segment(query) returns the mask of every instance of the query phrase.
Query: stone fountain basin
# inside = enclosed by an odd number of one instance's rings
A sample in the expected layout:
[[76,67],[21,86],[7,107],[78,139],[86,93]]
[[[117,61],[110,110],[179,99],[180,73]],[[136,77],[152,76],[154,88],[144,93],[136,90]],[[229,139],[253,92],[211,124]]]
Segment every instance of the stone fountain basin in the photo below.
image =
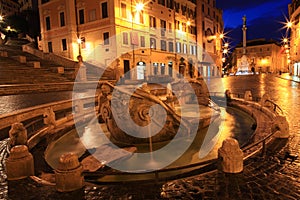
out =
[[[221,145],[223,140],[229,137],[234,137],[238,139],[241,145],[245,144],[251,137],[254,131],[251,128],[255,120],[248,114],[235,108],[227,107],[229,108],[221,108],[221,119],[210,126],[211,131],[217,132],[203,145],[203,135],[207,133],[208,128],[203,129],[195,138],[192,144],[185,153],[181,157],[168,167],[169,168],[188,165],[208,160],[217,158],[217,150]],[[99,160],[95,159],[90,155],[84,158],[82,157],[88,149],[90,150],[90,154],[96,153],[101,153],[101,146],[108,144],[103,140],[99,140],[99,135],[79,135],[75,129],[73,129],[58,139],[49,144],[45,152],[45,160],[53,169],[57,168],[59,158],[62,154],[70,152],[76,153],[81,160],[85,170],[92,172],[101,168],[108,162],[115,162],[116,164],[131,165],[135,163],[137,155],[133,153],[138,149],[140,151],[148,151],[149,147],[150,146],[144,145],[137,146],[126,149],[128,153],[127,155],[116,156],[112,156],[110,160]],[[104,131],[105,136],[109,137],[109,133],[106,128],[105,124],[100,124],[100,125]],[[182,138],[178,143],[179,146],[182,142],[188,142],[189,138]],[[153,148],[159,148],[165,144],[162,143],[160,144],[155,144]],[[148,166],[150,161],[145,160],[144,165]],[[164,156],[168,156],[168,152],[166,152]],[[117,149],[114,154],[118,155]],[[114,148],[109,150],[113,152]],[[91,148],[86,148],[87,145]]]

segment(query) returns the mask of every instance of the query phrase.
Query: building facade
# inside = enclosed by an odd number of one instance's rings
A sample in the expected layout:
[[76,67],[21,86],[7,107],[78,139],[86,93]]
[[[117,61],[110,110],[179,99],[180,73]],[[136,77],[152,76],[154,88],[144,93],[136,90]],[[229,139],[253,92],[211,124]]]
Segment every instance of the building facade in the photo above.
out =
[[114,69],[117,79],[121,77],[137,80],[153,76],[169,76],[174,78],[183,75],[187,77],[208,76],[217,76],[221,73],[220,50],[222,43],[219,37],[223,30],[222,12],[215,7],[215,0],[176,0],[137,1],[129,0],[102,0],[98,1],[84,0],[39,0],[39,5],[41,28],[42,48],[44,52],[50,52],[76,60],[77,56],[81,55],[85,61],[101,67],[110,67]]
[[[251,70],[260,73],[271,73],[288,72],[288,69],[286,55],[284,49],[282,49],[281,45],[274,41],[267,41],[264,39],[257,39],[255,40],[251,40],[247,41],[246,52],[247,60],[248,58],[249,67]],[[238,45],[234,51],[234,55],[236,66],[239,66],[239,64],[243,55],[243,49],[242,45]]]
[[290,22],[292,22],[291,30],[290,35],[290,51],[288,55],[289,57],[290,74],[291,73],[297,76],[300,76],[300,53],[299,55],[300,49],[300,25],[299,21],[300,17],[300,0],[292,0],[292,2],[289,6],[289,12]]
[[20,6],[17,0],[0,0],[0,16],[5,17],[19,13],[19,10]]

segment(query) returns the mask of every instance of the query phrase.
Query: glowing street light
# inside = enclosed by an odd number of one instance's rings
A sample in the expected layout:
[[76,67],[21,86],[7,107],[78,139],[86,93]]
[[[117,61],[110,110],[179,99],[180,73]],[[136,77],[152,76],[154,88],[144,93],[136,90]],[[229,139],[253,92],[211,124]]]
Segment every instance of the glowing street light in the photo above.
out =
[[83,43],[82,42],[82,41],[79,37],[77,40],[78,45],[79,44]]
[[2,18],[4,17],[0,15],[0,21],[3,21],[4,18]]
[[290,22],[287,22],[286,26],[288,27],[286,28],[291,28],[293,24],[293,23],[289,21]]
[[288,41],[287,37],[286,39],[285,37],[283,40],[284,43],[287,43]]
[[9,26],[7,26],[7,30],[10,31],[11,29],[11,27]]
[[141,2],[140,2],[136,4],[136,10],[137,12],[141,12],[143,10],[144,6],[145,5]]
[[189,21],[187,21],[187,26],[190,26],[191,24],[191,22]]
[[222,39],[224,38],[224,34],[222,32],[220,35],[221,40]]

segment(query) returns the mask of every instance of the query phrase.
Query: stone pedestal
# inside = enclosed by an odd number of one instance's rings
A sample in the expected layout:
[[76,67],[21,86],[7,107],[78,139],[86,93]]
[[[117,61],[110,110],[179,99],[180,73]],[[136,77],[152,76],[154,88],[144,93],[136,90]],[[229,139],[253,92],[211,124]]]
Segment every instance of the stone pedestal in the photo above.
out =
[[60,157],[58,169],[55,170],[56,183],[56,187],[57,191],[61,192],[65,192],[74,191],[79,189],[83,187],[83,177],[81,174],[83,170],[83,168],[81,164],[80,164],[78,160],[78,156],[72,153],[68,153],[64,154]]
[[17,122],[17,123],[12,124],[11,128],[9,132],[10,142],[10,144],[12,147],[16,145],[27,145],[27,131],[22,123]]
[[10,180],[17,180],[21,179],[34,175],[34,163],[32,154],[29,152],[27,146],[23,145],[16,145],[18,146],[14,146],[11,150],[10,155],[6,160],[6,165],[7,179]]
[[221,167],[223,172],[228,173],[240,173],[243,169],[243,153],[239,146],[238,141],[232,138],[228,138],[224,140],[222,144],[222,147],[218,149],[218,156],[221,161]]

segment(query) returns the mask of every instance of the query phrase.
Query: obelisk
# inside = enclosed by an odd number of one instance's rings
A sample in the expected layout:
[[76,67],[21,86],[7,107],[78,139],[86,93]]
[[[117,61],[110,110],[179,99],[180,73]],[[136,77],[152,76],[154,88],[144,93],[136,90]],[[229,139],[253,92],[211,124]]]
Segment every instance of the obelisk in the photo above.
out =
[[248,59],[246,55],[247,51],[246,53],[246,32],[247,28],[246,23],[246,16],[244,15],[242,19],[243,19],[243,28],[242,26],[243,34],[243,54],[239,63],[238,64],[238,73],[248,73],[249,71],[249,66]]

